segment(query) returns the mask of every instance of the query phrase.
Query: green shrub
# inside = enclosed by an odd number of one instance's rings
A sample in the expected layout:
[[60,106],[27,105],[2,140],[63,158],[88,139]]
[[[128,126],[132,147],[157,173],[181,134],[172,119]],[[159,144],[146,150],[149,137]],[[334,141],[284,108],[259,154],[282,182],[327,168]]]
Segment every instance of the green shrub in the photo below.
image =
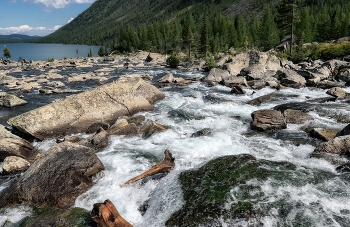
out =
[[167,58],[166,63],[168,65],[171,67],[175,68],[176,67],[180,64],[181,60],[181,58],[177,55],[174,53],[173,52],[169,58]]
[[54,62],[55,59],[52,57],[53,58],[48,58],[48,60],[46,61],[50,62]]
[[212,55],[211,57],[207,58],[206,62],[204,66],[204,71],[208,71],[207,72],[211,70],[212,68],[216,68],[217,66],[217,65]]

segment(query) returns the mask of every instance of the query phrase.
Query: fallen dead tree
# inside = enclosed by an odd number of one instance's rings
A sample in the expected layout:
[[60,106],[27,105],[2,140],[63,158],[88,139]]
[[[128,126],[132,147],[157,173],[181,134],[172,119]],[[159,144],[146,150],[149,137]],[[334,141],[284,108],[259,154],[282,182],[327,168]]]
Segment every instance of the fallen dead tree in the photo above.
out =
[[93,209],[91,212],[91,219],[100,227],[132,227],[132,225],[124,219],[121,216],[114,205],[111,201],[107,199],[104,203],[97,203],[93,205]]
[[174,163],[175,158],[173,158],[171,153],[167,148],[164,152],[165,156],[164,160],[160,162],[155,165],[150,169],[143,173],[131,179],[123,184],[122,186],[125,186],[140,180],[145,178],[151,176],[162,173],[169,173],[175,166],[175,161]]

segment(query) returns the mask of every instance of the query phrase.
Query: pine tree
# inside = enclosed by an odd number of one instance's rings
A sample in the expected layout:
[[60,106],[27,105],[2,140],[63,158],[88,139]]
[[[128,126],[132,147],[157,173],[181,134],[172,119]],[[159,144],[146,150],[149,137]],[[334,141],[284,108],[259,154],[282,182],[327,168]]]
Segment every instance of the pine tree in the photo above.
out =
[[189,15],[187,19],[186,19],[183,24],[182,35],[182,39],[183,45],[187,50],[188,48],[188,59],[192,58],[191,57],[191,51],[194,40],[194,36],[192,30],[193,19],[191,15]]
[[199,52],[202,57],[207,57],[207,56],[209,49],[209,21],[208,14],[207,10],[206,10],[203,16],[202,23],[201,31],[200,33],[199,48]]
[[105,51],[103,47],[101,46],[98,52],[98,55],[101,57],[105,56]]
[[260,45],[265,51],[270,49],[278,45],[279,41],[278,31],[277,24],[275,23],[273,15],[271,9],[267,9],[264,14],[262,20],[262,22],[260,26],[260,35],[261,39],[260,41]]
[[276,20],[278,26],[281,32],[281,38],[282,38],[288,34],[290,34],[290,54],[292,54],[292,48],[294,41],[294,33],[295,25],[298,21],[298,15],[296,11],[297,7],[296,0],[282,0],[277,10],[278,14]]
[[3,54],[5,58],[10,59],[11,57],[11,53],[8,47],[4,47],[3,51],[5,52]]
[[88,54],[88,57],[92,57],[92,51],[90,47],[90,50]]

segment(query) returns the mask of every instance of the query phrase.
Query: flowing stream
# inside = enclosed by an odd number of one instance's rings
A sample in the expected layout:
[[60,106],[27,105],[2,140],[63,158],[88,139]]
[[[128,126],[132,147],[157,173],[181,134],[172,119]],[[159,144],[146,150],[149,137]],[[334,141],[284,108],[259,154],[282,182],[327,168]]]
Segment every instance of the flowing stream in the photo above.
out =
[[[155,111],[139,113],[146,117],[170,128],[166,132],[155,134],[146,140],[136,137],[111,136],[108,147],[97,154],[107,169],[94,178],[96,185],[76,199],[75,206],[91,210],[93,204],[109,199],[114,203],[122,217],[137,227],[148,226],[165,226],[165,221],[184,204],[178,178],[181,172],[202,166],[210,160],[227,155],[250,154],[259,159],[274,161],[286,161],[292,163],[301,169],[321,170],[337,175],[335,169],[344,159],[340,158],[339,164],[324,159],[310,158],[311,153],[320,141],[311,138],[299,128],[303,126],[317,126],[340,129],[346,126],[347,122],[338,122],[331,116],[340,115],[350,118],[350,103],[345,101],[325,102],[315,105],[313,100],[328,96],[323,89],[308,88],[296,89],[287,88],[276,92],[284,95],[279,98],[257,107],[245,103],[251,99],[276,91],[269,88],[257,90],[246,89],[246,95],[232,95],[229,88],[222,86],[208,87],[205,83],[197,82],[189,86],[160,88],[167,98],[155,103]],[[266,201],[272,202],[284,198],[298,204],[311,226],[345,226],[344,223],[350,223],[350,189],[348,181],[336,177],[319,185],[309,184],[299,187],[285,183],[278,183],[271,180],[263,183],[253,182],[261,187]],[[315,119],[302,125],[288,124],[288,128],[274,133],[258,133],[250,130],[251,112],[260,109],[270,109],[277,105],[291,102],[307,102],[311,116]],[[176,167],[170,174],[158,181],[151,180],[143,184],[137,182],[122,188],[120,185],[151,167],[164,158],[164,149],[169,149],[175,158]],[[31,212],[30,208],[22,206],[1,211],[0,222],[7,219],[16,222]],[[260,222],[264,226],[278,226],[277,210],[281,208],[276,205]],[[129,73],[149,74],[158,79],[167,72],[160,69],[131,69]],[[202,73],[192,73],[173,70],[173,75],[188,78],[203,77]],[[299,216],[297,208],[289,210],[285,218],[287,223],[293,223]],[[35,146],[42,150],[48,150],[56,141],[35,142]],[[200,137],[191,137],[192,134],[204,128],[210,129],[211,134]],[[149,199],[147,212],[142,216],[138,208]],[[221,226],[232,226],[231,220],[222,220]],[[237,194],[238,186],[231,189],[233,201]],[[240,226],[252,226],[243,221]],[[6,185],[0,185],[1,190]],[[298,226],[291,224],[287,226]]]

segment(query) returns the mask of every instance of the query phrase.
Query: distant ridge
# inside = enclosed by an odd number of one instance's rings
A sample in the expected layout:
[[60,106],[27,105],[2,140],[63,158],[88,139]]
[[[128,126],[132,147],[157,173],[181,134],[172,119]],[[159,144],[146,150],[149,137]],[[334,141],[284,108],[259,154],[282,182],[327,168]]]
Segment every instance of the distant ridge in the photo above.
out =
[[13,34],[9,35],[0,35],[0,42],[4,41],[9,42],[13,41],[14,42],[18,42],[32,40],[33,40],[41,37],[39,36],[33,36],[18,34]]

